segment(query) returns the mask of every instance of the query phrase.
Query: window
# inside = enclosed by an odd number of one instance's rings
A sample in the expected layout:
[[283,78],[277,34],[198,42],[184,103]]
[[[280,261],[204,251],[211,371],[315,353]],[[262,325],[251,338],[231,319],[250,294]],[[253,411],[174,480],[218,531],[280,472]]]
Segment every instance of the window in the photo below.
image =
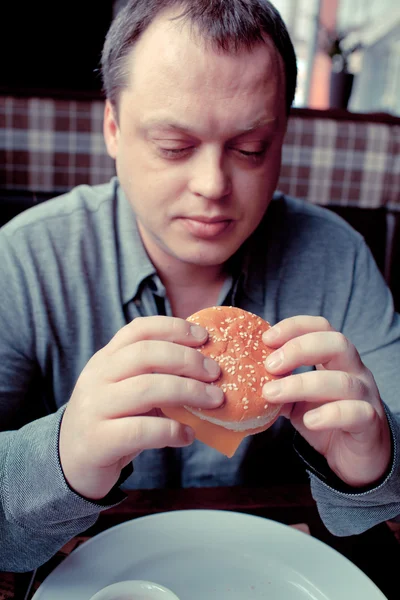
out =
[[317,0],[273,0],[273,3],[279,11],[289,31],[297,54],[299,75],[298,78],[298,85],[294,105],[297,106],[307,106],[309,89],[316,43],[320,2]]

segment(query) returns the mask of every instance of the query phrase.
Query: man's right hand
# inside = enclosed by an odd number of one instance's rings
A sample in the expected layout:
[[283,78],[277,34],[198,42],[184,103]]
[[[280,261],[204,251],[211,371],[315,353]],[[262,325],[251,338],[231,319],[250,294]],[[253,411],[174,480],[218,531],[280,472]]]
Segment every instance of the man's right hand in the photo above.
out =
[[195,350],[207,340],[208,334],[205,329],[181,319],[161,316],[155,316],[136,319],[121,329],[108,344],[94,355],[81,373],[62,419],[59,443],[60,462],[66,479],[71,488],[84,497],[95,500],[103,498],[117,482],[122,468],[143,450],[169,447],[181,447],[190,444],[194,438],[194,431],[163,416],[162,411],[163,406],[188,405],[198,408],[219,407],[223,401],[223,393],[220,388],[209,384],[217,379],[220,373],[219,364]]

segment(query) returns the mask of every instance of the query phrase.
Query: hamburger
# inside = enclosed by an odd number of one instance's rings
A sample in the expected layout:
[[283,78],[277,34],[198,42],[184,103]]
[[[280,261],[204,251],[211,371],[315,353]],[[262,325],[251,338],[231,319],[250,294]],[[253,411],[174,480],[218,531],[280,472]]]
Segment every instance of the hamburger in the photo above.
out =
[[278,377],[268,373],[264,365],[266,358],[273,350],[268,348],[262,341],[262,334],[270,328],[269,323],[253,313],[235,307],[220,306],[203,309],[186,319],[207,329],[209,336],[207,342],[198,349],[202,354],[215,360],[221,366],[221,375],[213,384],[219,386],[224,392],[225,403],[220,407],[212,409],[201,409],[188,406],[163,408],[163,412],[166,416],[193,428],[197,439],[226,455],[232,457],[243,439],[247,436],[262,432],[271,426],[279,416],[282,405],[268,404],[262,395],[262,388],[265,383]]

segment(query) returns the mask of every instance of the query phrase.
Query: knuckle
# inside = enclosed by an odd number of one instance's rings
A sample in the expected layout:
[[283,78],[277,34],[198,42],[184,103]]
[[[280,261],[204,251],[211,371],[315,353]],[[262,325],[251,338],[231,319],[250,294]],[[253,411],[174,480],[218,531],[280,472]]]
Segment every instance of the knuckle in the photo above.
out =
[[363,383],[357,378],[346,372],[342,372],[340,375],[340,387],[342,391],[343,397],[349,399],[358,399],[363,396],[364,387]]
[[131,445],[139,448],[143,446],[145,441],[146,435],[146,429],[145,420],[138,417],[132,420],[132,427],[130,428],[131,436]]
[[317,322],[319,326],[322,331],[333,331],[333,329],[330,323],[325,317],[319,316],[317,318]]
[[169,419],[168,419],[166,423],[167,427],[166,435],[167,439],[167,443],[169,443],[174,440],[176,440],[179,438],[180,434],[181,427],[179,423],[173,420]]
[[348,351],[350,347],[350,343],[346,336],[340,332],[335,332],[335,343],[337,350],[337,352],[341,354],[346,352]]
[[291,387],[293,392],[300,398],[305,398],[306,396],[307,381],[304,374],[302,373],[297,375],[295,381],[290,377],[288,382],[285,377],[280,382],[282,387],[289,388],[287,390],[288,392]]
[[284,348],[284,352],[289,354],[290,355],[295,355],[303,353],[304,349],[304,345],[301,337],[298,337],[293,339],[286,343],[286,348]]
[[[145,321],[146,323],[146,318],[144,317],[135,317],[132,322],[123,327],[120,331],[121,332],[129,328],[134,332],[136,333],[142,331]],[[119,331],[117,334],[118,335]]]
[[155,375],[151,373],[152,374],[142,374],[135,376],[134,392],[132,398],[133,402],[136,404],[137,400],[140,399],[147,402],[154,394],[154,390],[159,386],[158,379]]
[[187,335],[189,331],[190,324],[183,320],[178,318],[171,318],[171,331],[173,339],[178,341],[184,339]]
[[130,348],[131,352],[131,357],[132,361],[137,360],[140,358],[146,363],[148,358],[151,354],[152,340],[142,340],[132,344]]
[[181,352],[179,353],[180,365],[182,372],[186,373],[190,371],[192,366],[197,365],[202,361],[202,358],[198,352],[189,347],[181,346]]
[[339,423],[343,422],[345,418],[345,412],[343,406],[340,402],[335,402],[330,405],[326,405],[328,409],[331,414],[330,416],[333,421]]
[[136,339],[140,337],[144,329],[145,317],[135,317],[132,321],[120,329],[115,335],[113,339],[118,343],[128,338],[131,339]]
[[197,399],[203,398],[206,394],[205,388],[205,384],[193,379],[187,378],[182,378],[183,382],[183,386],[182,393],[184,397],[185,401],[191,402]]
[[364,411],[366,420],[369,424],[373,424],[378,418],[378,415],[375,409],[372,405],[365,401],[364,406]]

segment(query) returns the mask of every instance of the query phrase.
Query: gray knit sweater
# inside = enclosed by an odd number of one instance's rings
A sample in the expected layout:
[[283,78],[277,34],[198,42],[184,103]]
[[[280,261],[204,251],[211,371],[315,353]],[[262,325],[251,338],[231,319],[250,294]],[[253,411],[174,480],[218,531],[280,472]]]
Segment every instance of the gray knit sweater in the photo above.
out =
[[[24,571],[43,563],[72,537],[91,526],[105,506],[80,497],[67,486],[58,459],[58,432],[63,409],[86,362],[126,323],[137,316],[172,313],[164,289],[142,245],[133,213],[115,177],[109,184],[95,187],[81,186],[66,195],[27,211],[2,228],[0,235],[0,569]],[[374,375],[387,409],[393,435],[393,462],[388,477],[375,488],[360,493],[335,489],[299,460],[292,447],[293,433],[290,423],[280,418],[269,431],[245,440],[231,460],[198,442],[182,450],[169,449],[144,452],[135,461],[135,472],[124,482],[124,488],[150,488],[167,486],[264,485],[279,478],[298,479],[308,471],[314,497],[326,526],[338,536],[361,532],[382,521],[400,515],[400,475],[398,451],[400,436],[400,317],[393,312],[392,298],[361,236],[331,212],[276,194],[263,222],[238,255],[220,297],[220,303],[233,304],[253,312],[273,323],[296,314],[323,315],[352,341]],[[124,500],[124,492],[117,488],[108,498],[106,507]],[[270,460],[271,453],[282,458],[280,462]]]

